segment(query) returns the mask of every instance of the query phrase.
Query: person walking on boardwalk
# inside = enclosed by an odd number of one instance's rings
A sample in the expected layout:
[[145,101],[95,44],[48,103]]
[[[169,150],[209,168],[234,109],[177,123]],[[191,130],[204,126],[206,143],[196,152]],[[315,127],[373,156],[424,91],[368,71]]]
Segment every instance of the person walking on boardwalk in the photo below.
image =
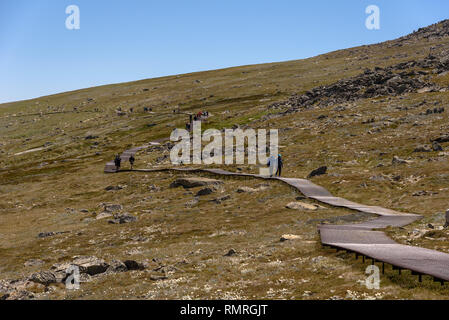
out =
[[281,154],[278,155],[277,163],[277,167],[276,176],[280,177],[281,175],[283,164],[283,162]]
[[133,166],[135,161],[135,159],[133,155],[131,155],[129,159],[130,165],[131,166],[131,170],[133,170]]
[[[272,177],[273,177],[273,172],[274,174],[276,167],[277,169],[277,159],[273,156],[271,156],[268,158],[267,167],[269,167],[269,176]],[[277,173],[277,170],[276,171]]]
[[121,163],[121,159],[119,154],[117,154],[114,160],[114,163],[116,167],[116,171],[119,171],[120,169]]

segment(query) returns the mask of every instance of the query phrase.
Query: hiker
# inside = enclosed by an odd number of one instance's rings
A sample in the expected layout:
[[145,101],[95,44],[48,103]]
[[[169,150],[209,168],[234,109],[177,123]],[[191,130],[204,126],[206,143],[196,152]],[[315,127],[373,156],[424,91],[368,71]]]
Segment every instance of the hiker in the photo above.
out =
[[280,153],[278,156],[277,163],[277,169],[276,174],[279,178],[281,175],[283,164],[282,157]]
[[[270,177],[273,177],[273,172],[275,167],[277,167],[277,160],[274,156],[270,156],[268,159],[267,165],[270,169],[269,168]],[[277,171],[276,172],[277,174]]]
[[133,155],[131,155],[129,159],[130,164],[131,166],[131,170],[133,170],[133,166],[135,161],[135,159]]
[[121,163],[121,159],[119,154],[117,154],[114,160],[114,163],[116,167],[116,171],[119,171],[120,169]]

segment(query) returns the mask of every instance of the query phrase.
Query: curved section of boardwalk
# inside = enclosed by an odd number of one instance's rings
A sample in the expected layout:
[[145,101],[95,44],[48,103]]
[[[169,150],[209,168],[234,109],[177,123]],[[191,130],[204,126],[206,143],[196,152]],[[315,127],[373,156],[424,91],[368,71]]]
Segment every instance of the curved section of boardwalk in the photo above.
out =
[[[433,276],[435,281],[449,281],[449,254],[433,250],[399,244],[392,240],[383,232],[374,230],[390,226],[401,227],[409,224],[423,217],[415,214],[403,213],[380,207],[360,204],[338,197],[333,196],[330,192],[308,180],[303,179],[276,177],[271,178],[253,174],[236,173],[218,169],[172,168],[165,169],[137,169],[132,171],[143,172],[158,172],[167,171],[199,173],[206,173],[224,176],[247,177],[269,180],[276,180],[281,181],[298,190],[307,197],[332,206],[348,208],[356,211],[379,215],[375,219],[357,224],[335,225],[318,225],[318,231],[320,235],[322,244],[333,248],[346,250],[371,259],[375,261],[383,262],[383,268],[385,263],[391,264],[394,268],[411,270],[415,274],[419,275],[421,281],[421,275],[428,275]],[[121,156],[124,161],[128,160],[130,156],[149,146],[142,146],[125,151]],[[105,169],[106,173],[117,172],[113,162],[107,162]]]

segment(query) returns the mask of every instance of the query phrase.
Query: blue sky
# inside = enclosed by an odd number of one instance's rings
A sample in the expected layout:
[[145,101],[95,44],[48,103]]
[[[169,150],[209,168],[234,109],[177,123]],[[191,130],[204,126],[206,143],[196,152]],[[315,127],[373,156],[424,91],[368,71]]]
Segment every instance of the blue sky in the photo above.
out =
[[[158,0],[0,0],[0,103],[31,98],[71,90],[99,85],[234,66],[305,58],[334,50],[393,39],[449,17],[449,0],[340,0],[315,0],[311,1],[291,0],[187,0]],[[365,8],[372,3],[380,8],[381,30],[368,30],[365,26]],[[80,30],[69,30],[65,28],[66,8],[70,5],[76,5],[81,9]]]

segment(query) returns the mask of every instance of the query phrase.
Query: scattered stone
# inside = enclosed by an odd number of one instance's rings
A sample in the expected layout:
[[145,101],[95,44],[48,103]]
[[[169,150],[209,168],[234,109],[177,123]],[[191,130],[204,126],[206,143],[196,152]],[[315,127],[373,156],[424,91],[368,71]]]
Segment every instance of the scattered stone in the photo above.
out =
[[231,199],[231,196],[230,195],[227,195],[211,200],[211,202],[216,202],[214,203],[220,204],[224,201]]
[[112,213],[118,211],[123,210],[123,206],[119,204],[103,204],[104,210],[105,212]]
[[116,185],[118,186],[109,186],[104,189],[107,191],[116,191],[124,189],[125,187],[121,185]]
[[103,212],[101,213],[96,216],[96,220],[98,220],[111,217],[114,216],[110,213],[106,212]]
[[397,156],[394,156],[392,162],[393,165],[398,164],[410,164],[411,162],[412,161],[402,159]]
[[199,200],[198,197],[195,197],[195,198],[191,200],[186,203],[186,207],[190,208],[193,207],[198,204]]
[[301,239],[301,237],[297,235],[287,234],[281,236],[280,241],[283,242],[293,240],[297,240]]
[[318,209],[319,207],[318,205],[310,204],[302,202],[291,202],[286,205],[286,208],[296,210],[312,210],[314,211]]
[[45,238],[61,234],[69,233],[67,232],[42,232],[38,234],[38,238]]
[[209,195],[216,191],[216,189],[212,187],[207,187],[203,189],[202,189],[197,192],[196,196],[202,196]]
[[161,188],[153,184],[148,186],[148,190],[151,192],[157,192],[161,191]]
[[421,145],[423,146],[418,146],[418,147],[414,149],[414,152],[418,153],[419,152],[431,152],[432,150],[432,148],[430,146],[426,145]]
[[228,257],[236,255],[237,253],[232,247],[224,256]]
[[0,298],[2,300],[30,300],[34,298],[34,294],[28,291],[24,290],[17,290],[19,291],[14,291],[5,295]]
[[121,261],[117,260],[112,260],[107,270],[107,272],[111,272],[116,273],[124,272],[128,271],[128,268],[126,264]]
[[42,284],[46,286],[47,286],[53,283],[57,283],[57,279],[54,273],[50,271],[43,271],[32,274],[29,279],[29,280],[33,282]]
[[27,261],[24,264],[24,266],[29,267],[36,266],[40,266],[44,264],[45,262],[43,260],[37,259],[31,259]]
[[188,188],[192,188],[206,186],[216,186],[224,183],[220,180],[211,179],[207,178],[198,178],[192,177],[194,178],[179,178],[173,182],[170,186],[172,188],[181,186],[187,189]]
[[257,189],[252,188],[244,186],[243,187],[239,187],[237,190],[237,193],[251,193],[256,192],[259,190]]
[[447,228],[449,225],[449,209],[448,209],[445,214],[445,223],[444,227]]
[[432,141],[432,142],[443,143],[449,142],[449,135],[445,135],[441,136],[433,140]]
[[307,178],[311,178],[317,176],[323,175],[326,174],[327,170],[327,166],[323,166],[319,168],[314,170],[309,174]]
[[168,277],[164,275],[151,275],[150,278],[150,280],[155,281],[159,281],[168,279]]
[[437,142],[435,140],[432,144],[432,147],[433,151],[443,151],[443,147]]
[[137,221],[138,220],[137,217],[127,214],[119,214],[121,215],[116,215],[115,214],[114,219],[108,221],[108,223],[113,224],[123,224]]
[[423,196],[430,196],[438,194],[437,192],[428,191],[424,191],[424,190],[422,191],[418,191],[413,193],[412,196],[418,197]]
[[133,260],[127,260],[123,262],[126,266],[128,270],[144,270],[145,268],[145,266],[141,263],[139,263]]

